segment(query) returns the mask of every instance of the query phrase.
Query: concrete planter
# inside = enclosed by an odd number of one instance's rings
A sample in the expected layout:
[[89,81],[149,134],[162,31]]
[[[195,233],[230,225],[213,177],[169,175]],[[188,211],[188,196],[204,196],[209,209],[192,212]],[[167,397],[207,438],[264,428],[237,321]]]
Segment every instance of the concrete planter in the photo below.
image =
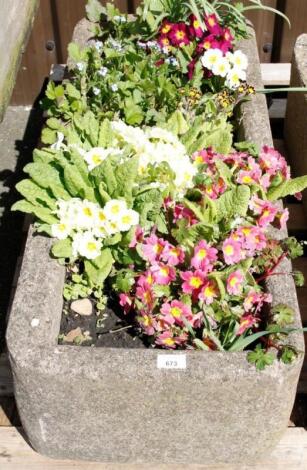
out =
[[[54,458],[98,460],[108,462],[208,464],[222,462],[247,462],[257,459],[275,446],[286,428],[293,404],[302,361],[302,354],[290,367],[277,362],[263,372],[259,372],[247,362],[246,353],[168,352],[159,350],[105,349],[59,346],[57,340],[62,310],[62,290],[65,270],[49,257],[50,239],[34,235],[30,229],[18,286],[10,317],[7,334],[7,341],[14,378],[15,394],[22,423],[30,442],[37,451]],[[272,142],[265,100],[262,96],[258,96],[245,106],[242,113],[242,131],[245,137],[260,144]],[[294,283],[290,277],[284,277],[282,286],[275,277],[267,284],[275,303],[289,303],[296,311],[295,324],[300,327],[301,323]],[[250,81],[257,87],[261,86],[260,68],[254,38],[242,44],[242,48],[248,54],[250,62]],[[290,339],[299,351],[304,350],[303,335],[297,332]],[[168,369],[165,360],[176,362],[179,368]],[[292,266],[286,261],[282,269],[290,271]],[[276,231],[276,236],[283,237],[285,233]]]

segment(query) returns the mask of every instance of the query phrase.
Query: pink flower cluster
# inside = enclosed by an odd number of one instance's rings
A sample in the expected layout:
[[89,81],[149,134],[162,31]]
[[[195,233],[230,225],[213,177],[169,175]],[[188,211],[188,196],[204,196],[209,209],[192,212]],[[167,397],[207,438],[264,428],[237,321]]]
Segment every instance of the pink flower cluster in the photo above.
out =
[[[277,151],[265,146],[257,157],[241,152],[233,152],[228,155],[222,155],[206,149],[196,153],[191,157],[197,167],[201,182],[194,188],[199,196],[198,202],[187,204],[182,200],[165,199],[161,210],[168,225],[168,233],[162,236],[154,226],[149,234],[137,227],[130,249],[136,251],[141,260],[132,269],[138,269],[134,274],[135,282],[129,293],[120,294],[120,303],[126,313],[134,312],[137,323],[143,334],[151,337],[156,346],[172,349],[179,348],[194,348],[193,337],[202,338],[206,346],[215,350],[216,346],[211,337],[201,336],[209,323],[218,335],[222,327],[221,314],[232,320],[233,337],[255,331],[260,323],[263,304],[272,301],[271,297],[260,289],[253,263],[265,253],[272,251],[272,241],[267,232],[268,225],[276,222],[284,228],[288,215],[288,210],[281,210],[279,205],[273,203],[265,197],[270,188],[290,179],[290,172],[285,160]],[[239,185],[249,186],[251,195],[245,216],[237,217],[232,214],[228,221],[226,215],[209,236],[198,236],[198,228],[202,228],[201,214],[208,203],[208,197],[212,202],[207,206],[212,208],[224,194]],[[180,244],[176,237],[178,231],[186,230],[186,241],[181,231]],[[272,253],[272,264],[277,260]],[[193,238],[188,238],[191,230]]]
[[205,27],[203,28],[198,19],[192,14],[189,19],[188,25],[184,22],[174,23],[164,19],[159,31],[158,42],[163,49],[170,50],[172,47],[177,48],[181,48],[192,43],[194,44],[194,50],[193,57],[189,65],[189,79],[193,77],[195,66],[201,55],[208,49],[220,49],[224,54],[233,49],[233,43],[234,39],[229,28],[221,25],[214,14],[204,16],[204,23]]

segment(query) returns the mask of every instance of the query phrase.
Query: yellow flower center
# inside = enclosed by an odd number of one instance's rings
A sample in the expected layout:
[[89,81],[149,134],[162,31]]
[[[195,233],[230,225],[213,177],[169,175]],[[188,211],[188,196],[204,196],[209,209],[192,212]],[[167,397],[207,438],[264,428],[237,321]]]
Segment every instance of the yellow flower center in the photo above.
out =
[[175,342],[173,338],[166,338],[164,341],[164,343],[168,346],[172,346],[176,343]]
[[207,256],[207,250],[205,249],[200,249],[197,254],[198,259],[202,260],[203,259]]
[[95,251],[97,248],[97,246],[95,242],[88,242],[87,245],[87,249],[90,251]]
[[198,277],[193,276],[192,278],[191,276],[190,284],[192,287],[199,288],[202,284],[202,280]]
[[232,245],[227,245],[224,250],[225,253],[227,253],[225,254],[229,256],[233,254],[234,253],[234,249]]
[[92,157],[92,159],[93,163],[98,165],[99,164],[102,162],[102,159],[100,155],[96,154],[95,153]]
[[176,307],[172,307],[170,311],[171,315],[176,318],[179,318],[181,316],[181,312],[180,308]]
[[92,211],[89,207],[85,207],[83,210],[84,215],[88,217],[92,217],[93,215]]

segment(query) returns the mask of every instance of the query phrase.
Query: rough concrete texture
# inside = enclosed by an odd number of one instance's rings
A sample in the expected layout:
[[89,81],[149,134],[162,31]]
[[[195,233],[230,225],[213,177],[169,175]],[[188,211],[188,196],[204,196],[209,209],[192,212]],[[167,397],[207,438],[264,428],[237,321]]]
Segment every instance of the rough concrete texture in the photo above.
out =
[[[179,353],[186,356],[187,366],[182,370],[157,369],[157,357],[162,353],[171,356],[178,353],[155,350],[107,349],[62,346],[56,345],[62,310],[62,290],[65,270],[49,258],[50,240],[41,236],[35,236],[30,229],[22,269],[7,331],[7,341],[15,384],[15,394],[22,423],[30,442],[37,451],[55,458],[83,459],[122,463],[197,464],[227,462],[245,463],[259,459],[276,445],[287,426],[294,399],[302,361],[302,355],[290,366],[278,362],[259,373],[246,359],[246,353],[229,353],[193,351]],[[245,134],[259,143],[271,141],[267,112],[262,99],[258,98],[244,107]],[[284,282],[282,286],[273,281],[269,286],[275,302],[286,301],[296,309],[296,325],[301,326],[294,284]],[[243,46],[251,61],[251,77],[259,77],[256,45],[253,39]],[[303,335],[297,334],[292,336],[293,345],[303,351]]]
[[31,30],[36,10],[39,4],[38,0],[0,0],[0,17],[2,20],[0,34],[0,122],[2,119],[6,108],[9,102],[12,93],[22,54],[30,32]]
[[[296,176],[307,175],[307,94],[291,92],[288,95],[285,125],[285,140],[287,147],[287,152],[290,159],[292,168]],[[307,34],[303,34],[297,39],[292,60],[291,76],[290,87],[307,87]],[[307,196],[305,191],[303,198],[305,212],[307,212]]]
[[6,112],[5,118],[0,125],[0,293],[0,352],[4,343],[4,337],[5,319],[9,302],[17,259],[20,253],[22,241],[25,235],[22,230],[24,221],[24,216],[20,213],[12,213],[10,209],[13,203],[20,198],[15,188],[16,183],[22,178],[22,169],[27,162],[32,158],[32,151],[36,144],[40,133],[40,128],[41,112],[19,106],[21,107],[9,107]]

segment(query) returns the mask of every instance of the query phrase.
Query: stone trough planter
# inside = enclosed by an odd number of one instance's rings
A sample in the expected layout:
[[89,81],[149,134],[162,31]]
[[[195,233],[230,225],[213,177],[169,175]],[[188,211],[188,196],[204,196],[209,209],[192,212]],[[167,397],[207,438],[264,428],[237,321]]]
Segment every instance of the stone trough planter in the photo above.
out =
[[[29,440],[35,450],[50,457],[93,460],[108,462],[208,464],[222,462],[246,462],[258,459],[276,445],[286,428],[293,404],[303,358],[301,353],[293,364],[288,366],[277,362],[262,372],[257,372],[255,367],[247,362],[246,353],[230,353],[190,351],[170,352],[146,349],[113,349],[59,346],[57,342],[62,311],[62,292],[65,270],[49,257],[50,239],[34,234],[30,228],[16,295],[12,308],[7,333],[7,341],[14,378],[15,394],[22,423]],[[244,106],[242,117],[242,136],[259,144],[272,144],[268,115],[264,96],[258,96]],[[274,277],[267,284],[276,304],[282,302],[290,304],[296,311],[295,325],[301,328],[301,323],[295,287],[291,277],[284,276],[282,283]],[[249,81],[257,87],[261,87],[261,76],[255,38],[240,45],[250,60]],[[295,332],[291,337],[292,344],[300,351],[304,350],[303,335]],[[290,263],[284,262],[283,270],[291,271]],[[285,236],[284,232],[276,232],[277,237]]]

